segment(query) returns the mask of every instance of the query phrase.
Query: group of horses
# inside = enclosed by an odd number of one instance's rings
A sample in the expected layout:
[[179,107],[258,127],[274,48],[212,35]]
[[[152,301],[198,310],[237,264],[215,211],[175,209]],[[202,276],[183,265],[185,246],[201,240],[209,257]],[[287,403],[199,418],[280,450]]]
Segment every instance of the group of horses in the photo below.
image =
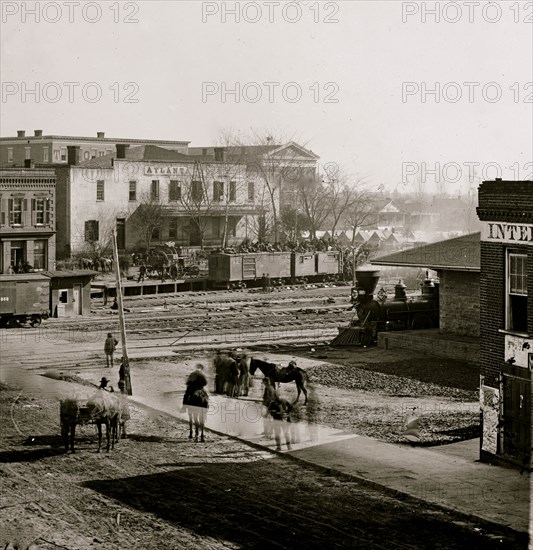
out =
[[121,436],[126,437],[125,423],[129,416],[129,409],[125,400],[104,390],[99,391],[87,401],[74,398],[70,398],[60,401],[60,414],[61,434],[66,453],[69,449],[75,454],[75,434],[77,425],[96,424],[98,431],[98,448],[96,452],[100,452],[102,444],[102,426],[106,427],[106,451],[109,452],[119,440]]
[[[70,445],[71,453],[75,452],[74,446],[76,426],[91,423],[98,427],[98,453],[102,445],[102,426],[106,427],[106,452],[114,448],[122,433],[125,433],[125,419],[129,418],[126,401],[101,389],[97,394],[86,402],[71,398],[60,401],[60,411],[61,433],[66,453]],[[305,397],[304,406],[307,402],[307,391],[305,387],[306,375],[304,370],[295,366],[281,367],[253,357],[248,361],[246,354],[229,353],[217,353],[214,360],[215,380],[215,393],[226,395],[233,398],[248,396],[252,377],[258,369],[275,386],[284,383],[295,382],[297,389],[296,404],[302,392]],[[189,438],[193,439],[193,424],[195,429],[195,441],[205,442],[204,430],[209,402],[209,396],[203,387],[190,387],[188,402],[184,406],[188,413],[189,421]]]
[[[306,374],[304,370],[296,366],[279,367],[275,364],[254,358],[250,359],[249,364],[246,354],[240,354],[233,352],[223,353],[217,352],[214,359],[215,381],[215,393],[228,395],[228,397],[237,398],[248,395],[251,381],[257,370],[261,371],[264,377],[269,379],[273,387],[282,383],[295,382],[297,389],[296,403],[299,399],[302,392],[305,397],[304,405],[306,405],[308,396],[305,386]],[[193,424],[195,429],[195,441],[198,441],[199,435],[202,442],[204,441],[204,430],[209,402],[209,397],[203,388],[191,388],[191,396],[186,407],[189,417],[189,438],[193,439]]]

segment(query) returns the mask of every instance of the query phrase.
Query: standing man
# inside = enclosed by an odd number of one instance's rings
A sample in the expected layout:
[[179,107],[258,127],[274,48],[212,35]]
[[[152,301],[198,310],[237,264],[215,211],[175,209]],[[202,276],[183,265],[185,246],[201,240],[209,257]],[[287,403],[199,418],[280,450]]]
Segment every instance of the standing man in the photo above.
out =
[[115,350],[118,343],[117,339],[113,337],[111,333],[108,333],[105,342],[104,347],[104,351],[106,355],[106,367],[113,367],[113,355]]
[[272,416],[270,415],[269,410],[270,404],[274,401],[278,399],[277,393],[269,378],[265,377],[263,380],[264,389],[262,402],[263,406],[263,417],[264,435],[267,437],[271,437],[273,433],[274,428],[272,420]]

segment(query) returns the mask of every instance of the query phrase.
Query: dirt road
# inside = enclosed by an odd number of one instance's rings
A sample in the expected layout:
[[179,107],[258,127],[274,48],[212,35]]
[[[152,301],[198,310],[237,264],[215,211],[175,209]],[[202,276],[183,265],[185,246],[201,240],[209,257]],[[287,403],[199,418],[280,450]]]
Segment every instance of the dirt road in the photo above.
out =
[[64,455],[59,446],[58,402],[1,386],[0,395],[0,421],[3,427],[0,448],[2,490],[1,513],[2,544],[19,541],[19,548],[117,549],[268,548],[524,548],[524,542],[484,531],[477,526],[457,521],[452,516],[408,500],[401,501],[380,491],[363,487],[345,478],[324,474],[228,438],[209,434],[206,444],[191,443],[187,438],[187,428],[174,419],[133,407],[129,438],[108,454],[96,454],[94,426],[81,428],[77,454]]

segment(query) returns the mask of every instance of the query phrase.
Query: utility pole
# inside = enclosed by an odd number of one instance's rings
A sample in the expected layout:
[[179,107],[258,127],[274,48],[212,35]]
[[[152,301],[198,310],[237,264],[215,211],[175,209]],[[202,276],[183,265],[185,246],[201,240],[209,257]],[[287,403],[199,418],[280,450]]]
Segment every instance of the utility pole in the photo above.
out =
[[113,232],[113,252],[115,267],[116,284],[117,302],[121,335],[122,353],[122,358],[124,369],[125,391],[128,395],[132,395],[132,390],[130,374],[129,361],[127,351],[126,332],[123,305],[122,286],[117,244],[116,231],[114,227]]

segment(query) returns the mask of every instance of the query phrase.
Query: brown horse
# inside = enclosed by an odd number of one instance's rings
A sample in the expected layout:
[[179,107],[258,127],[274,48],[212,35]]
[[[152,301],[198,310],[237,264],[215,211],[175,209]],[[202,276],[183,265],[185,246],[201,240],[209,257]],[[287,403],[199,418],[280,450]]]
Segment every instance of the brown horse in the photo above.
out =
[[72,453],[75,453],[75,435],[76,425],[81,425],[91,423],[96,424],[98,431],[98,447],[97,452],[100,452],[102,443],[102,424],[106,427],[106,450],[108,453],[111,445],[112,450],[116,441],[118,441],[117,432],[120,413],[120,405],[119,400],[115,397],[110,395],[103,399],[92,399],[86,402],[75,399],[60,400],[60,419],[62,436],[65,447],[65,452],[68,452],[69,444]]
[[297,396],[295,403],[299,400],[300,395],[303,391],[305,398],[304,406],[307,402],[307,391],[305,387],[305,382],[307,375],[304,370],[299,367],[289,368],[280,368],[276,365],[259,359],[251,358],[249,372],[253,376],[258,368],[261,371],[265,377],[269,378],[272,384],[279,383],[284,383],[295,382],[297,389]]

